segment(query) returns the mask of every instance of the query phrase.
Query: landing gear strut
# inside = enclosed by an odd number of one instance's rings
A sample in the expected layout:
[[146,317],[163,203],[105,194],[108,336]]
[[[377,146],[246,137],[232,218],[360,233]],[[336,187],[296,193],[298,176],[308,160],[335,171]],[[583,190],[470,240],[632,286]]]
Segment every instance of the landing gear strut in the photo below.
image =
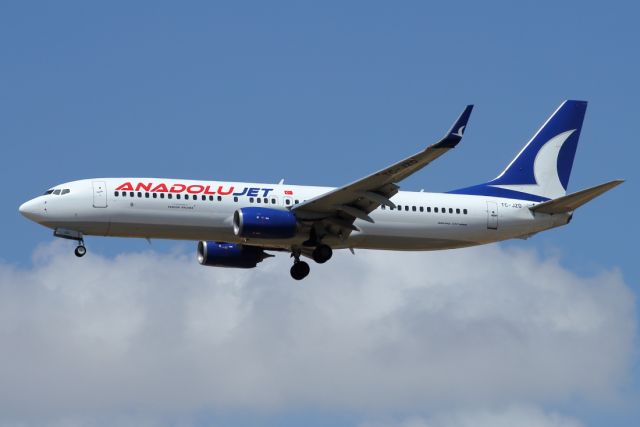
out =
[[291,254],[294,258],[294,263],[290,270],[291,277],[296,280],[301,280],[305,278],[309,274],[310,270],[309,264],[303,261],[300,261],[300,253],[300,252]]

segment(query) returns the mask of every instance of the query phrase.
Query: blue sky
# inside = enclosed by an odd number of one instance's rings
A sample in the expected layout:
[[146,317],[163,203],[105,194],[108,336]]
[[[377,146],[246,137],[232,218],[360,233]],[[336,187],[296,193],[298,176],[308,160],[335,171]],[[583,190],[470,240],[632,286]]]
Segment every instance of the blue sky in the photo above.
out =
[[[544,120],[564,98],[590,101],[570,182],[571,191],[619,177],[628,182],[580,210],[569,227],[551,231],[524,242],[505,242],[501,249],[533,251],[543,260],[554,259],[568,272],[582,278],[617,272],[634,297],[638,298],[637,227],[632,222],[638,209],[638,147],[635,131],[638,114],[638,7],[631,2],[596,2],[454,2],[253,2],[214,4],[210,2],[6,3],[0,5],[0,132],[3,156],[4,208],[0,213],[6,231],[0,259],[8,267],[29,271],[39,260],[33,249],[52,240],[51,233],[18,216],[18,205],[57,183],[96,176],[150,176],[264,182],[285,181],[298,184],[339,186],[410,154],[439,138],[467,103],[476,105],[463,142],[452,152],[404,182],[403,189],[443,191],[486,181],[498,174]],[[360,424],[362,417],[357,407],[321,406],[313,400],[263,416],[219,415],[217,406],[200,406],[191,414],[197,422],[218,421],[241,424],[296,425],[310,417],[340,425]],[[586,425],[636,425],[640,414],[629,401],[590,400],[574,389],[575,400],[539,399],[543,408],[570,415]],[[89,250],[109,260],[150,249],[144,240],[89,238]],[[635,346],[631,366],[613,386],[637,404],[640,388],[640,374]],[[153,242],[151,249],[161,254],[188,253],[194,249],[186,243]],[[400,406],[384,416],[403,416]]]

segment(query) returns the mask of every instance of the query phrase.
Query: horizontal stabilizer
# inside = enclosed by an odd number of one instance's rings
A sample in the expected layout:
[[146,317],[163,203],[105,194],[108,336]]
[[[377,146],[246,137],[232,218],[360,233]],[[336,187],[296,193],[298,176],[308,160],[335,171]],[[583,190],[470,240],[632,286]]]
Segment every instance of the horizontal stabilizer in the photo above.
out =
[[584,204],[624,182],[624,180],[615,180],[609,182],[558,198],[536,205],[530,208],[534,212],[538,213],[555,214],[565,213],[573,211]]

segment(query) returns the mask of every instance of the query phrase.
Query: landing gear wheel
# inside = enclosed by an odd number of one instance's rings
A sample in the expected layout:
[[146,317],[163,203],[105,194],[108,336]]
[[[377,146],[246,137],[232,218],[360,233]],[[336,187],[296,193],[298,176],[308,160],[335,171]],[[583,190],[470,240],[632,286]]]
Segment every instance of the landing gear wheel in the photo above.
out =
[[87,251],[85,246],[81,245],[80,245],[78,246],[77,246],[74,252],[77,257],[83,257],[86,253]]
[[303,261],[299,261],[294,263],[290,270],[291,275],[293,279],[297,280],[301,280],[305,278],[309,274],[310,270],[309,265]]
[[314,261],[320,264],[327,262],[332,256],[332,249],[328,245],[322,244],[315,248],[312,254]]

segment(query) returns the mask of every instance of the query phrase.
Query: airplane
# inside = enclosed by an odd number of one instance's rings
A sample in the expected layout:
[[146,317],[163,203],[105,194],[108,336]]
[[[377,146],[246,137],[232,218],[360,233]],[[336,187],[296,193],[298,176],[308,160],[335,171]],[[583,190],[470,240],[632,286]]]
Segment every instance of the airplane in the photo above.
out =
[[19,207],[19,212],[27,218],[53,230],[54,236],[77,241],[76,256],[81,257],[87,254],[83,236],[108,236],[197,241],[197,259],[200,265],[252,269],[275,252],[289,252],[294,260],[290,272],[293,279],[301,280],[309,274],[310,268],[304,257],[321,264],[331,259],[334,250],[376,249],[380,250],[423,251],[460,248],[517,238],[528,238],[539,232],[568,224],[577,208],[623,182],[615,180],[567,195],[568,183],[587,105],[585,101],[567,100],[562,103],[500,174],[491,181],[443,193],[400,191],[399,183],[458,145],[466,129],[473,105],[468,105],[443,138],[419,152],[372,174],[339,188],[277,184],[150,178],[97,178],[80,180],[57,185]]

